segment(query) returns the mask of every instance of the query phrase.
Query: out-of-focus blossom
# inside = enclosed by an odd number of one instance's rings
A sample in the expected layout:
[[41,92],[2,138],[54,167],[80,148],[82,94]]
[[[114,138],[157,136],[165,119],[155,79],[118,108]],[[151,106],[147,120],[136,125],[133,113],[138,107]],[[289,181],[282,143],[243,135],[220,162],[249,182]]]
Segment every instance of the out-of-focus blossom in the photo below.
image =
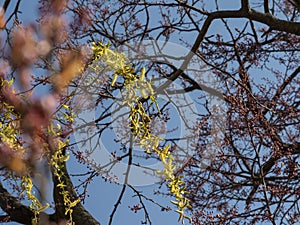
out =
[[61,62],[61,72],[55,75],[53,79],[53,82],[58,91],[62,91],[62,87],[63,88],[74,78],[80,73],[83,67],[83,65],[80,52],[74,51],[69,51],[64,55],[63,56]]
[[11,68],[9,64],[6,60],[0,60],[0,76],[3,76],[8,75],[9,71],[10,73]]
[[11,57],[15,65],[24,67],[29,65],[33,63],[37,58],[39,54],[38,47],[37,49],[37,44],[38,44],[35,38],[35,35],[32,28],[28,27],[24,28],[20,27],[15,30],[13,35],[12,52],[12,57]]
[[66,18],[62,16],[58,16],[52,15],[52,16],[45,18],[42,25],[42,30],[43,34],[47,40],[52,42],[53,43],[57,43],[57,44],[65,42],[68,36],[66,29],[68,23]]
[[0,29],[3,29],[5,26],[6,22],[5,17],[4,10],[1,6],[0,8]]

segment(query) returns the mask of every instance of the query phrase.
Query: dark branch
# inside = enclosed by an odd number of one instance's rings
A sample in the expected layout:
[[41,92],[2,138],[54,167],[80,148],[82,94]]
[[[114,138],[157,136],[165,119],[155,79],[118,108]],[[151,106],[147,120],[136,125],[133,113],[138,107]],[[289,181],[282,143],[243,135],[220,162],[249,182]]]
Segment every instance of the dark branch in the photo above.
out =
[[14,221],[23,224],[27,225],[31,225],[32,223],[32,218],[34,218],[34,214],[30,209],[30,208],[26,206],[19,202],[17,198],[13,196],[5,189],[1,183],[0,184],[0,206],[5,213],[7,213],[8,218],[9,216],[10,221]]
[[[100,223],[94,219],[92,215],[85,209],[81,203],[78,203],[73,209],[72,219],[75,224],[96,225],[100,225]],[[54,191],[53,195],[56,207],[55,218],[57,222],[64,219],[68,219],[65,215],[65,210],[64,205],[63,196],[60,192],[60,189],[56,186],[59,184],[59,180],[53,174]],[[69,192],[70,199],[74,200],[78,199],[78,198],[66,167],[66,166],[65,162],[62,167],[62,171],[64,175],[61,179],[63,180],[67,187],[67,191]]]

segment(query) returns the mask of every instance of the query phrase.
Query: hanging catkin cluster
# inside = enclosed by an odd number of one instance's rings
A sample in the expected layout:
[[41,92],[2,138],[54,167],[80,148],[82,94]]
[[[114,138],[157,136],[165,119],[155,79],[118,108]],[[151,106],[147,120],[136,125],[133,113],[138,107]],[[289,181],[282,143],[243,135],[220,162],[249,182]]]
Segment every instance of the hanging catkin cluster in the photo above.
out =
[[[172,155],[169,150],[170,144],[163,148],[159,148],[159,143],[162,139],[161,137],[153,135],[150,131],[149,126],[150,128],[151,119],[143,105],[142,101],[149,99],[155,104],[158,110],[159,110],[154,91],[150,83],[145,78],[145,74],[146,72],[144,66],[141,70],[140,74],[136,74],[135,68],[129,63],[124,53],[119,53],[111,49],[109,44],[97,43],[93,43],[92,49],[94,54],[94,62],[104,63],[105,67],[107,71],[113,71],[111,86],[121,85],[122,89],[122,100],[124,105],[128,106],[130,110],[129,119],[130,129],[135,139],[139,141],[139,145],[147,154],[157,154],[164,166],[163,171],[157,171],[157,173],[162,174],[166,179],[170,192],[175,196],[176,200],[171,202],[176,205],[178,209],[175,211],[180,214],[179,221],[184,222],[184,219],[190,219],[185,213],[185,209],[190,207],[189,200],[184,195],[188,193],[185,189],[185,184],[182,180],[182,176],[175,176],[174,172],[176,168],[174,164]],[[97,63],[93,63],[91,66],[97,65]]]

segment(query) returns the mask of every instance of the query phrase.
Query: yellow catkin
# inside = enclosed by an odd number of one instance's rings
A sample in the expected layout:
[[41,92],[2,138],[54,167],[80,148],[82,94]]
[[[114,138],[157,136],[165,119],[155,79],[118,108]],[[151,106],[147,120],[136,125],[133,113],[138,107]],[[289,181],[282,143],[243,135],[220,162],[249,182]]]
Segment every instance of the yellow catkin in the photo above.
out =
[[185,219],[192,220],[185,213],[185,208],[191,208],[189,201],[185,196],[188,192],[184,189],[186,188],[185,184],[182,180],[183,176],[175,176],[175,171],[176,167],[173,162],[173,158],[169,150],[170,146],[169,145],[162,149],[159,148],[159,142],[163,139],[150,133],[149,126],[152,120],[139,100],[149,98],[156,106],[159,112],[158,105],[155,98],[153,89],[150,83],[145,78],[146,69],[143,67],[140,74],[136,74],[134,69],[131,65],[127,63],[128,60],[123,53],[114,52],[114,51],[110,49],[110,44],[97,43],[92,43],[92,49],[94,53],[94,61],[101,61],[106,65],[108,70],[114,72],[112,80],[111,86],[117,86],[119,76],[123,78],[120,85],[124,86],[123,100],[123,104],[127,105],[130,109],[130,114],[129,119],[130,129],[142,148],[149,154],[156,153],[163,164],[165,168],[161,171],[157,171],[157,173],[164,175],[170,192],[175,196],[176,201],[171,201],[177,208],[176,212],[179,213],[179,219],[183,224]]
[[[65,183],[64,182],[64,178],[65,174],[63,172],[64,162],[65,162],[69,159],[70,155],[69,154],[65,155],[63,153],[63,148],[64,148],[69,144],[69,140],[68,139],[64,141],[61,140],[57,138],[55,141],[56,141],[56,150],[52,156],[50,162],[51,168],[52,166],[54,176],[56,176],[58,183],[56,188],[60,188],[60,192],[63,197],[64,204],[65,208],[65,215],[68,215],[69,217],[68,225],[73,225],[75,224],[72,219],[73,209],[76,205],[80,203],[80,199],[77,199],[73,201],[71,199],[70,194]],[[59,133],[61,132],[61,128],[58,124],[55,130],[54,126],[51,123],[48,128],[48,133],[53,136],[55,136]]]

